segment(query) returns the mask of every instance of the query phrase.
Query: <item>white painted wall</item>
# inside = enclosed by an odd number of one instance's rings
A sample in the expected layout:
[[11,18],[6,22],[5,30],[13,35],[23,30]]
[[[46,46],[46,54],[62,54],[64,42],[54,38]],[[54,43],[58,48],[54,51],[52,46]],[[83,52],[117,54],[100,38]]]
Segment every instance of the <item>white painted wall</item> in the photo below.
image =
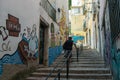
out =
[[100,30],[101,42],[101,53],[103,57],[104,52],[105,44],[104,46],[105,41],[104,36],[104,29],[102,28],[103,26],[103,16],[105,12],[104,13],[105,9],[106,5],[105,7],[106,3],[106,0],[100,0],[100,7],[99,11],[100,9],[99,14],[99,24]]
[[106,0],[100,0],[100,8],[99,15],[99,19],[100,29],[102,26],[103,16],[105,8],[106,2]]

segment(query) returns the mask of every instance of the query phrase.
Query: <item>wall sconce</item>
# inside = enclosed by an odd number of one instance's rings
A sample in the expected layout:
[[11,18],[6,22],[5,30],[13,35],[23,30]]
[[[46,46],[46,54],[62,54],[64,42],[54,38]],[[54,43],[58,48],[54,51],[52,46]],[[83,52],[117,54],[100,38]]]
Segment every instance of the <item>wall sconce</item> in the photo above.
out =
[[58,36],[60,33],[60,31],[57,31]]
[[60,8],[58,8],[58,12],[60,12]]

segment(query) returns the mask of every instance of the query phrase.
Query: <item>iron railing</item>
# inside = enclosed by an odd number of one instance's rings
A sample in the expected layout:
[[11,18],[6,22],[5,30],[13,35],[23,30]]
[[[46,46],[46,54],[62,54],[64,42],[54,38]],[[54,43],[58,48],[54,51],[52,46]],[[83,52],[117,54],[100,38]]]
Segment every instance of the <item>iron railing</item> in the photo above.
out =
[[[69,51],[67,53],[65,53],[64,57],[65,57],[65,61],[62,63],[61,68],[58,69],[57,71],[58,71],[56,75],[53,80],[60,80],[61,77],[61,73],[63,69],[66,64],[66,78],[68,80],[69,79],[69,64],[70,64],[70,58],[72,58],[70,57],[72,55],[72,51]],[[45,78],[45,80],[48,80],[56,70],[58,66],[60,65],[60,62],[62,62],[63,61],[63,59],[60,60],[51,71],[48,76]],[[79,48],[76,48],[77,63],[79,59],[78,58],[79,57],[79,53],[82,53],[83,50],[83,45],[81,44]],[[67,55],[67,58],[66,55]],[[75,46],[77,46],[75,45]],[[68,54],[68,55],[67,54]],[[58,79],[57,79],[58,78]]]
[[[68,80],[69,76],[69,63],[70,57],[72,53],[71,51],[65,60],[62,64],[61,68],[59,69],[58,70],[58,71],[55,77],[54,76],[54,80],[56,80],[58,77],[58,80],[60,80],[61,76],[60,78],[61,74],[61,73],[66,63],[66,77]],[[54,67],[46,78],[45,80],[48,80],[52,75],[55,70],[56,72],[56,69],[59,65],[60,63],[63,59],[57,63],[55,67]],[[65,55],[64,54],[64,56],[65,56]]]
[[56,11],[48,0],[41,0],[41,4],[42,6],[51,18],[55,21],[56,21]]

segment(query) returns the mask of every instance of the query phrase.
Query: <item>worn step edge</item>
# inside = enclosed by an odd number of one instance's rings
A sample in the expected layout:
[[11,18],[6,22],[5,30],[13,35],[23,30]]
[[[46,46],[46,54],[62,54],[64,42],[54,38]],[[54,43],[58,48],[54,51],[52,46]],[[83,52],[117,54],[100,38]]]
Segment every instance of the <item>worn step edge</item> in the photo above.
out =
[[[80,78],[89,78],[92,79],[90,78],[103,79],[107,79],[105,78],[110,79],[112,78],[111,74],[69,74],[69,77],[72,78],[77,78],[75,79]],[[47,77],[49,75],[45,73],[32,73],[32,76],[38,77],[42,76],[43,77]],[[54,72],[51,76],[52,77],[54,77],[58,74],[55,73]],[[66,74],[63,74],[62,72],[61,77],[66,77]]]
[[[24,80],[45,80],[46,77],[29,77]],[[113,80],[111,79],[68,79],[71,80]],[[48,78],[48,80],[54,80],[54,78]],[[66,80],[66,78],[60,78],[60,80]]]

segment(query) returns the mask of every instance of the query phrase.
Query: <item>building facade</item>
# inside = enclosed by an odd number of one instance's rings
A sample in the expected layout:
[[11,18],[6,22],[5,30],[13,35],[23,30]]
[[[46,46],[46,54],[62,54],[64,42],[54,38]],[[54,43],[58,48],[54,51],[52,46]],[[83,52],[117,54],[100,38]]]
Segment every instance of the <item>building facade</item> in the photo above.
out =
[[82,24],[83,26],[83,20],[85,17],[83,14],[83,1],[79,0],[73,1],[75,0],[72,0],[71,11],[71,33],[75,35],[78,34],[82,34],[83,29]]
[[106,1],[101,0],[100,1],[100,6],[99,21],[100,28],[101,30],[100,29],[101,39],[101,52],[105,60],[106,64],[106,66],[110,66],[111,67],[111,71],[113,75],[113,80],[119,80],[120,78],[120,64],[119,66],[120,59],[119,51],[120,45],[119,47],[120,39],[119,41],[120,27],[120,23],[119,25],[120,18],[119,20],[120,14],[119,16],[120,10],[120,1],[118,0],[113,1],[111,0],[107,0],[109,1],[105,0]]
[[[0,47],[0,73],[2,76],[0,77],[4,76],[4,73],[9,73],[10,70],[14,68],[18,70],[16,71],[19,71],[26,68],[40,64],[48,66],[52,64],[52,63],[59,54],[61,53],[62,49],[61,45],[65,40],[66,37],[67,39],[68,23],[68,9],[67,0],[65,1],[67,2],[56,0],[37,0],[33,1],[25,0],[27,1],[21,0],[16,0],[18,1],[12,0],[8,1],[4,0],[1,0],[0,3],[0,8],[1,6],[0,13],[1,11],[0,16],[1,20],[0,21],[0,42],[1,40]],[[9,75],[9,77],[15,74],[13,70],[13,74]],[[9,72],[6,68],[11,67],[13,68],[9,68]],[[22,68],[22,69],[20,68],[21,66]]]
[[[19,1],[13,0],[8,1],[6,0],[1,0],[0,3],[0,8],[1,6],[0,13],[1,11],[0,16],[1,20],[0,21],[0,57],[0,72],[2,76],[6,75],[11,76],[16,72],[18,71],[26,68],[26,65],[29,66],[38,64],[39,52],[39,34],[38,36],[39,30],[39,19],[40,15],[39,8],[39,0],[33,1],[25,0],[27,1],[21,0],[17,0]],[[12,73],[8,74],[6,73],[10,71],[12,70]],[[8,77],[3,77],[6,78]],[[5,73],[7,74],[4,74]]]

